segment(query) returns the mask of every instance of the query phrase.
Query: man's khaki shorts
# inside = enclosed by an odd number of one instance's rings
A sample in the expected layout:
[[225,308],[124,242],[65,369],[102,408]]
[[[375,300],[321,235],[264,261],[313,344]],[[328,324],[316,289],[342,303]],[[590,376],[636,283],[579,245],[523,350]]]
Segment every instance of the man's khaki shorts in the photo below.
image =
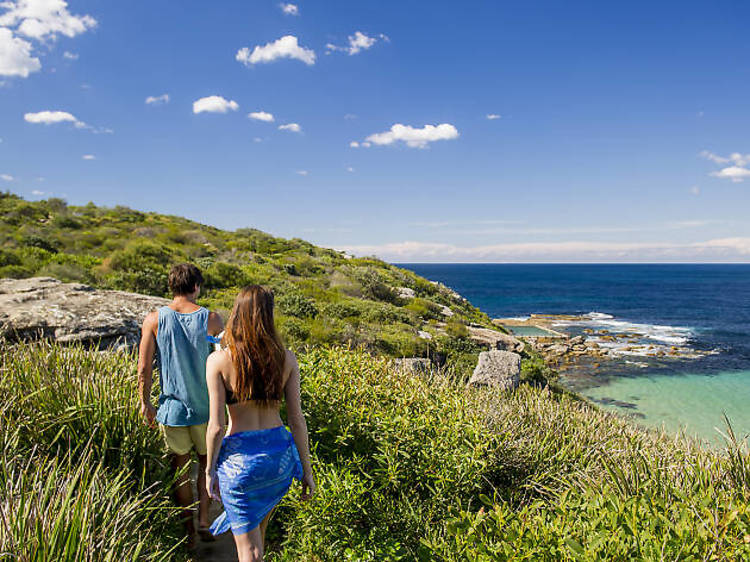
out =
[[177,455],[184,455],[190,452],[194,447],[198,455],[206,455],[207,451],[206,442],[206,435],[207,423],[188,426],[167,426],[159,424],[160,429],[167,447],[170,452]]

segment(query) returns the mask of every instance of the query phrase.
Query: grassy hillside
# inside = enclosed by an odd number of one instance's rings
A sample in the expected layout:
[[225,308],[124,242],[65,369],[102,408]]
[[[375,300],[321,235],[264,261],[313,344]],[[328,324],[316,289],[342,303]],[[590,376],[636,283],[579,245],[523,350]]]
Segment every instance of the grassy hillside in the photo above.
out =
[[[647,432],[563,394],[557,395],[525,384],[511,396],[481,389],[467,391],[465,386],[445,377],[404,377],[389,360],[346,349],[318,347],[300,354],[304,406],[309,426],[319,490],[313,502],[298,502],[299,486],[284,500],[269,530],[270,562],[294,562],[413,560],[438,561],[557,560],[741,560],[750,558],[750,466],[746,447],[731,442],[727,454],[697,449],[688,441]],[[158,433],[141,424],[137,412],[135,356],[106,353],[42,342],[0,347],[0,515],[0,552],[12,552],[18,560],[53,561],[180,560],[188,557],[179,547],[166,492],[166,473]]]
[[[289,344],[348,344],[388,356],[417,356],[438,358],[459,370],[464,377],[474,364],[478,347],[466,337],[467,322],[492,327],[487,316],[448,289],[428,281],[411,272],[373,258],[356,258],[297,239],[286,240],[252,229],[225,231],[173,216],[140,212],[125,207],[69,206],[60,198],[31,203],[9,193],[0,194],[0,277],[50,276],[65,281],[78,281],[96,286],[162,296],[167,295],[167,272],[172,263],[191,260],[201,267],[207,280],[200,303],[218,310],[230,308],[239,287],[253,282],[271,286],[277,294],[278,324]],[[412,289],[415,297],[398,296],[401,288]],[[419,336],[420,330],[433,336],[429,340]]]

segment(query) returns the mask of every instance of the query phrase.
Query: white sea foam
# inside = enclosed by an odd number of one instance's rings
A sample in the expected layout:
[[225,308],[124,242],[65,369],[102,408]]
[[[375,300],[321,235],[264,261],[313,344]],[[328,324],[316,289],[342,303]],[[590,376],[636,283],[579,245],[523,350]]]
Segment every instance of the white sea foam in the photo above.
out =
[[[638,357],[659,356],[669,355],[674,356],[676,351],[679,358],[693,358],[703,356],[706,352],[699,352],[688,346],[694,331],[688,327],[640,323],[618,320],[612,315],[599,312],[591,312],[584,315],[578,320],[561,320],[553,325],[561,327],[577,325],[587,327],[596,332],[586,337],[588,340],[596,343],[613,355]],[[614,336],[614,342],[607,336]],[[606,330],[606,334],[601,333]]]

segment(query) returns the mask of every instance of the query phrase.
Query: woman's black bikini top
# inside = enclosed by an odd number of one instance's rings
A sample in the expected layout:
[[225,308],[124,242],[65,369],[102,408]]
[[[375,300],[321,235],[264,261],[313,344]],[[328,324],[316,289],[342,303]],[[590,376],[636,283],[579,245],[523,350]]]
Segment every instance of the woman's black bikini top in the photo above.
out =
[[237,397],[232,390],[231,390],[225,386],[225,390],[226,396],[225,400],[226,404],[231,405],[237,404],[239,401]]

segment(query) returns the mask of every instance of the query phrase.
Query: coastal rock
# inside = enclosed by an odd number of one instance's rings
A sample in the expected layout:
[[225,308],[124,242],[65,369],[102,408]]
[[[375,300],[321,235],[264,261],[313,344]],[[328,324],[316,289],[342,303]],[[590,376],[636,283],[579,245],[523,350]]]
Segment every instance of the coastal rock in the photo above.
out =
[[401,358],[394,360],[397,368],[403,372],[422,374],[429,373],[432,369],[432,364],[430,360],[426,358]]
[[453,311],[447,306],[443,305],[442,305],[441,309],[441,313],[443,316],[450,317],[454,315]]
[[398,297],[402,299],[411,299],[415,297],[415,293],[414,289],[407,287],[396,287],[395,291]]
[[493,350],[491,351],[481,352],[476,366],[469,382],[470,386],[489,386],[498,387],[503,390],[513,390],[517,388],[520,382],[520,374],[521,358],[519,354],[507,351]]
[[27,279],[0,279],[0,338],[15,341],[42,338],[51,338],[64,343],[81,343],[102,348],[115,348],[136,345],[139,341],[141,321],[149,311],[169,303],[167,299],[119,291],[100,290],[78,283],[64,283],[52,278],[39,277]]
[[478,344],[487,346],[491,349],[505,350],[506,351],[521,352],[524,348],[524,343],[514,337],[495,330],[474,326],[468,326],[469,337]]

